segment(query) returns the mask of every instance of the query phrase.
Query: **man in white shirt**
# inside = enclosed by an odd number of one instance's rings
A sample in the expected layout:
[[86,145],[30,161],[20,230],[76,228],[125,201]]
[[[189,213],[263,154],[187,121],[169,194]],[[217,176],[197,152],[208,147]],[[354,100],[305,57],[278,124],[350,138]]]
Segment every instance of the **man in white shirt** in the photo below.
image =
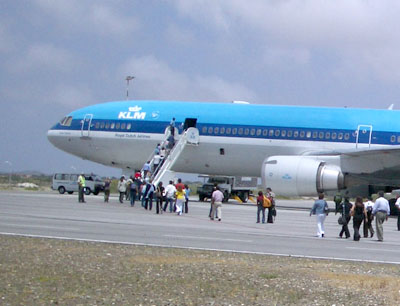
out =
[[222,208],[222,202],[224,198],[224,196],[222,192],[220,190],[219,186],[217,186],[215,191],[212,194],[211,202],[212,204],[212,210],[210,218],[212,220],[214,220],[215,212],[216,210],[218,221],[221,221],[222,215],[221,206]]
[[169,202],[170,206],[170,213],[172,213],[173,209],[174,202],[174,198],[176,191],[176,189],[173,183],[173,181],[169,181],[169,183],[165,189],[165,193],[166,199],[163,210],[166,211]]
[[374,203],[371,197],[368,197],[368,199],[365,203],[364,201],[364,206],[367,212],[367,218],[368,219],[364,220],[364,225],[363,229],[364,233],[364,238],[368,238],[368,232],[370,232],[370,237],[372,238],[374,234],[374,230],[372,224],[373,217],[372,215],[372,211]]
[[384,194],[383,190],[378,192],[379,197],[375,202],[372,212],[376,219],[376,229],[378,240],[382,242],[383,240],[383,222],[388,219],[388,217],[390,214],[390,209],[389,202],[384,198]]

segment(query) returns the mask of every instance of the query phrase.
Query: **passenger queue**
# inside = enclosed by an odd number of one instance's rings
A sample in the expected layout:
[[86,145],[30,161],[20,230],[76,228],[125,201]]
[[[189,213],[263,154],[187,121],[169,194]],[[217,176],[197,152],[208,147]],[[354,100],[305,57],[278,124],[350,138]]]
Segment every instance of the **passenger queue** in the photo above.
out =
[[[350,231],[348,226],[350,223],[352,217],[353,219],[353,241],[359,241],[361,237],[360,230],[361,225],[363,224],[363,238],[372,238],[375,233],[372,223],[374,218],[377,237],[377,241],[383,242],[383,223],[388,220],[388,218],[391,212],[388,200],[384,198],[384,191],[378,191],[378,198],[373,202],[371,196],[364,202],[362,197],[356,197],[354,205],[351,203],[349,197],[345,197],[342,202],[341,196],[335,196],[334,201],[336,204],[335,215],[339,213],[338,223],[341,227],[339,234],[339,238],[350,238]],[[327,203],[324,199],[324,194],[320,192],[318,200],[316,200],[310,212],[310,216],[315,214],[317,223],[317,236],[321,238],[325,237],[325,233],[324,222],[329,213],[329,208]],[[396,207],[400,210],[400,196],[397,196]],[[398,230],[400,230],[400,215],[398,218]]]

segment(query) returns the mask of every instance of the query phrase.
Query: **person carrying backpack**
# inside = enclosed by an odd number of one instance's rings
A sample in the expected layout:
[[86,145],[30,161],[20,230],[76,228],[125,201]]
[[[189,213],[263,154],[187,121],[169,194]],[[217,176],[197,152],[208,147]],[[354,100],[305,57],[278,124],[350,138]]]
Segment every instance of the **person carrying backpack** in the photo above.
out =
[[267,223],[274,223],[274,217],[276,216],[275,199],[275,195],[272,191],[272,189],[268,187],[266,190],[267,191],[266,198],[270,201],[270,205],[266,204],[268,209]]

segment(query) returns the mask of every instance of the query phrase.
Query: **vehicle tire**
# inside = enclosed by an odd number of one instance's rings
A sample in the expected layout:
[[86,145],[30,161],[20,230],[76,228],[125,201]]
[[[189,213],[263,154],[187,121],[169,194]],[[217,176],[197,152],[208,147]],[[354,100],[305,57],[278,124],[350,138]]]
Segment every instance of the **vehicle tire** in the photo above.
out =
[[199,196],[199,201],[204,202],[204,198],[205,200],[204,196],[200,195]]
[[66,190],[65,189],[63,186],[60,186],[58,189],[58,190],[60,194],[64,194]]
[[229,194],[228,191],[225,191],[224,193],[224,197],[223,202],[228,202],[229,198]]
[[71,194],[69,195],[73,194],[73,191],[68,191],[68,194]]
[[246,203],[248,201],[249,197],[249,192],[245,191],[244,191],[240,193],[240,196],[239,196],[243,203]]
[[91,193],[91,189],[89,187],[85,187],[84,192],[86,195],[90,195]]
[[99,194],[99,190],[96,189],[93,193],[94,195],[98,195]]

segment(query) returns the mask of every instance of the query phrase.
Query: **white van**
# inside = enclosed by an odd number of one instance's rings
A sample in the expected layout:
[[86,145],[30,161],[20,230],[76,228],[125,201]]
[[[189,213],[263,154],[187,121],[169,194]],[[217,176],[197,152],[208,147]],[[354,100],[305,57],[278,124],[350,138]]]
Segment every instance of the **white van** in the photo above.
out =
[[[54,190],[58,190],[60,194],[64,194],[66,192],[70,194],[74,192],[79,190],[78,184],[78,180],[79,174],[57,173],[53,175],[52,186],[50,187]],[[94,174],[88,175],[85,174],[85,194],[88,195],[92,193],[95,195],[104,190],[104,183],[100,177]]]

